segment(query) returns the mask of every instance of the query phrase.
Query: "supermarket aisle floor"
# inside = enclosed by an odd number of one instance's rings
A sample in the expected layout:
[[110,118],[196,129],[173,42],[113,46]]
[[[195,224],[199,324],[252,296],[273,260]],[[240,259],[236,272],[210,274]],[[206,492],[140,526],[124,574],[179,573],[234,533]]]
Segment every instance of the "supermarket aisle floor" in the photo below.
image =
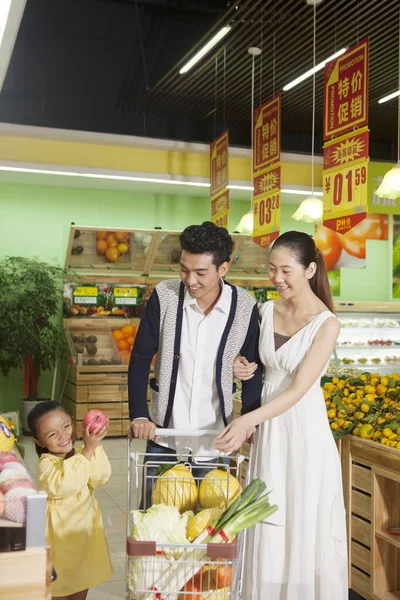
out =
[[[104,447],[112,466],[112,480],[95,493],[101,507],[114,570],[112,579],[90,590],[87,600],[126,600],[124,579],[125,571],[125,533],[126,523],[125,519],[126,507],[127,477],[127,443],[125,438],[112,438],[104,440]],[[23,436],[20,440],[25,447],[25,463],[34,477],[37,459],[32,439]],[[143,451],[144,446],[137,441],[134,448]]]

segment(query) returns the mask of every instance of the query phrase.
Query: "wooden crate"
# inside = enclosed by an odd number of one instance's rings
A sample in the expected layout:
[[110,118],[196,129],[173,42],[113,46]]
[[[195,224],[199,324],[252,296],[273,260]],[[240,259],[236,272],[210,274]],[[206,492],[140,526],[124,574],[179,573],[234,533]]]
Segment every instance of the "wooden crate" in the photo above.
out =
[[[110,419],[108,436],[126,436],[129,428],[128,378],[127,367],[123,365],[119,366],[105,366],[106,372],[99,372],[100,367],[80,366],[72,366],[68,371],[61,402],[72,416],[76,424],[77,433],[80,439],[82,431],[82,419],[88,410],[97,409],[104,411]],[[150,402],[150,388],[146,399]]]
[[349,587],[368,600],[395,600],[400,598],[400,538],[389,535],[386,531],[388,527],[400,524],[400,451],[377,443],[352,436],[347,436],[342,440],[341,451],[344,490],[347,518],[349,562]]
[[47,600],[51,600],[51,591],[46,585],[47,555],[48,554],[46,548],[32,548],[24,551],[0,553],[0,571],[1,575],[0,594],[0,599],[5,600]]

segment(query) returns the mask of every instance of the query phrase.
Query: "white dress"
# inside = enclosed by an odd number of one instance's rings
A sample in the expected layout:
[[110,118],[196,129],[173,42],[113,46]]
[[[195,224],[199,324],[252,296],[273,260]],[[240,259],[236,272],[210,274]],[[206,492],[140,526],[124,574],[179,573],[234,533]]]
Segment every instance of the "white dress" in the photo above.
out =
[[[288,411],[260,426],[256,443],[252,476],[258,476],[266,482],[272,504],[278,504],[278,510],[268,521],[278,526],[259,524],[248,531],[245,552],[243,600],[346,600],[348,595],[346,525],[340,461],[335,442],[330,429],[319,377],[303,398]],[[260,335],[260,356],[265,368],[265,377],[261,404],[266,404],[288,387],[307,353],[317,331],[324,321],[334,315],[327,311],[318,315],[275,352],[273,314],[273,301],[263,305]]]

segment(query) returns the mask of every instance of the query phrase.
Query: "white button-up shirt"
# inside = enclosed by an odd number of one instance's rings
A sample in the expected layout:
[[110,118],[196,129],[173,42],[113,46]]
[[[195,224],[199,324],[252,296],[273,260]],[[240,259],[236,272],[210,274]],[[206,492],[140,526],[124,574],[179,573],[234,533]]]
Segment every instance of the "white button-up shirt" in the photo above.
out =
[[[169,428],[190,430],[207,429],[215,430],[217,436],[225,427],[222,417],[216,383],[216,364],[218,351],[223,333],[226,326],[231,306],[232,292],[230,286],[222,284],[222,289],[219,299],[209,314],[205,315],[194,298],[186,290],[183,306],[183,315],[179,366],[173,408]],[[213,447],[214,438],[199,438],[188,436],[174,439],[161,438],[158,443],[175,448],[178,453],[183,448],[191,448],[196,459],[218,456],[218,452]]]

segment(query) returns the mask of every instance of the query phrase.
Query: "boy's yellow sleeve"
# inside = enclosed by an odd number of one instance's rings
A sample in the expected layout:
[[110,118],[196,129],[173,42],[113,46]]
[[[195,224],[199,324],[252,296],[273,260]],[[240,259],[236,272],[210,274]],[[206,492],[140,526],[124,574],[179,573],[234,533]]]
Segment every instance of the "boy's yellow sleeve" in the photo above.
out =
[[111,466],[108,458],[101,445],[95,451],[94,455],[90,463],[90,470],[89,485],[93,488],[98,488],[104,485],[110,480],[111,476]]
[[66,459],[62,459],[50,454],[42,455],[38,464],[37,471],[37,481],[39,489],[46,491],[49,498],[65,498],[76,494],[87,486],[91,472],[91,462],[80,453]]

